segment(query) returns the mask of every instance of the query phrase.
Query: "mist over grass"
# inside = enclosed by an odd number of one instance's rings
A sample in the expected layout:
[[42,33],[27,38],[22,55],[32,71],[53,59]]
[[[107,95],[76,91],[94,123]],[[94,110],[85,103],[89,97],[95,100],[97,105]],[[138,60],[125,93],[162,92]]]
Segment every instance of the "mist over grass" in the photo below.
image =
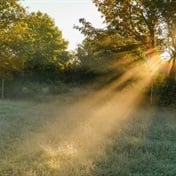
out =
[[0,175],[4,175],[8,176],[12,175],[19,176],[27,175],[32,176],[53,176],[57,175],[66,176],[78,176],[85,175],[89,176],[116,175],[175,175],[175,159],[174,155],[176,148],[175,143],[176,135],[176,127],[175,110],[171,108],[164,108],[145,106],[140,106],[125,102],[120,99],[116,99],[97,103],[97,99],[93,98],[95,93],[90,91],[85,93],[84,89],[76,89],[70,93],[54,97],[45,102],[31,101],[27,100],[9,101],[0,101]]
[[[0,106],[0,176],[25,176],[85,176],[96,176],[109,175],[114,176],[118,175],[122,176],[175,175],[175,164],[174,151],[176,150],[175,141],[176,128],[175,124],[175,112],[174,105],[169,107],[161,107],[154,101],[154,97],[149,95],[154,85],[153,81],[165,64],[159,59],[157,54],[153,54],[148,62],[140,61],[134,61],[129,59],[120,61],[110,65],[112,72],[103,76],[99,76],[90,83],[77,85],[60,83],[56,85],[50,84],[34,84],[27,83],[18,87],[23,91],[22,95],[26,93],[26,97],[21,96],[10,100],[1,100]],[[121,65],[121,72],[116,71]]]

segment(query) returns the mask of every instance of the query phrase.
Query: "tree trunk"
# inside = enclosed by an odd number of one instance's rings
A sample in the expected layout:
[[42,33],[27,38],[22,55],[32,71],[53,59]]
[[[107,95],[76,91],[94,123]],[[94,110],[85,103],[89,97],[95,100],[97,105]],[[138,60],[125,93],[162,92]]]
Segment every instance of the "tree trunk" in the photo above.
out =
[[5,81],[2,77],[1,84],[1,99],[4,99],[5,95]]
[[171,68],[169,73],[169,77],[171,78],[169,78],[171,82],[175,82],[176,78],[176,58],[175,56],[172,60],[172,63]]
[[150,92],[150,103],[152,106],[153,102],[153,97],[154,85],[153,80],[152,80]]
[[[151,46],[149,50],[148,57],[149,59],[153,59],[154,55],[155,57],[156,51],[154,45],[155,44],[154,39],[153,37],[152,41]],[[152,105],[153,104],[154,90],[154,79],[152,79],[150,89],[150,104]]]

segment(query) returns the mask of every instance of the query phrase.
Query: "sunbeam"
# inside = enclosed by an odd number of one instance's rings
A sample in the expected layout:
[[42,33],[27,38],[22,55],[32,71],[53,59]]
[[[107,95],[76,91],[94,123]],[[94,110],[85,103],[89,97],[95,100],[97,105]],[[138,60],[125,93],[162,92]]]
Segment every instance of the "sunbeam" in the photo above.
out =
[[[22,157],[26,156],[30,160],[37,155],[37,161],[33,162],[33,166],[25,166],[29,171],[33,167],[39,170],[41,169],[64,175],[71,175],[68,170],[72,169],[76,172],[86,165],[87,169],[82,172],[91,172],[94,167],[94,161],[103,155],[107,146],[104,141],[115,132],[117,133],[121,126],[130,120],[133,113],[137,110],[144,98],[144,93],[151,84],[152,80],[163,66],[163,62],[159,59],[157,54],[153,54],[148,60],[147,62],[142,61],[136,62],[129,66],[125,72],[101,89],[92,93],[88,96],[62,109],[62,112],[58,111],[55,111],[52,118],[41,126],[41,130],[36,133],[31,132],[26,139],[19,145],[17,155],[13,158],[13,162],[16,163],[23,161]],[[56,108],[58,101],[45,104],[43,108]],[[30,144],[33,144],[32,149]]]

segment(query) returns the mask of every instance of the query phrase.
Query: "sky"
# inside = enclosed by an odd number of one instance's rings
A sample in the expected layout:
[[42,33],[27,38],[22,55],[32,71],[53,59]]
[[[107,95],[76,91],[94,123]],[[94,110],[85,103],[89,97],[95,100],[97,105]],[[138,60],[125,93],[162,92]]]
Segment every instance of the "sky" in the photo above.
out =
[[77,44],[81,43],[84,37],[78,30],[74,29],[73,28],[74,25],[79,25],[79,18],[84,18],[88,21],[92,23],[94,27],[103,27],[101,16],[101,15],[97,10],[97,9],[91,0],[22,0],[21,3],[23,7],[28,7],[28,11],[30,12],[35,11],[40,11],[46,13],[53,19],[54,19],[55,23],[62,32],[63,36],[63,38],[69,41],[69,50],[73,50],[75,49]]

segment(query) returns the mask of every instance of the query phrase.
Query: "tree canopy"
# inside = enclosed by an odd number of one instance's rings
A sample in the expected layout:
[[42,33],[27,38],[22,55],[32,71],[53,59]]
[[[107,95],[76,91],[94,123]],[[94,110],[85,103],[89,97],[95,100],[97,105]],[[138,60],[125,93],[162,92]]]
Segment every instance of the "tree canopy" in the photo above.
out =
[[120,35],[131,39],[139,42],[149,47],[153,47],[156,44],[158,28],[158,24],[161,16],[161,14],[156,6],[156,5],[155,1],[141,0],[130,0],[132,1],[124,0],[102,0],[104,1],[98,0],[93,0],[94,4],[98,7],[98,10],[104,15],[107,25],[108,23],[108,28],[116,30]]
[[17,0],[2,0],[0,3],[0,10],[1,14],[0,19],[1,20],[0,27],[0,67],[1,76],[8,76],[11,72],[16,71],[22,70],[23,68],[36,69],[41,69],[47,65],[47,67],[53,65],[54,67],[59,69],[64,66],[65,63],[68,59],[68,55],[67,50],[68,42],[62,38],[62,32],[56,26],[53,20],[46,14],[41,12],[31,13],[27,12],[19,3]]
[[27,46],[28,46],[27,50],[28,62],[30,68],[32,69],[36,67],[40,67],[44,66],[48,64],[52,64],[52,63],[56,65],[56,67],[62,67],[67,57],[62,57],[67,55],[66,54],[66,50],[68,45],[67,41],[63,39],[62,34],[62,33],[55,25],[54,21],[46,14],[40,13],[42,12],[38,12],[36,13],[32,13],[26,16],[26,21],[28,37]]
[[20,22],[25,14],[25,10],[14,0],[2,0],[0,3],[0,10],[1,14],[0,19],[1,20],[0,27],[0,75],[4,77],[5,76],[12,70],[16,70],[20,69],[21,65],[24,65],[21,63],[20,54],[20,50],[16,49],[16,48],[21,41],[18,35],[19,34],[20,26]]

